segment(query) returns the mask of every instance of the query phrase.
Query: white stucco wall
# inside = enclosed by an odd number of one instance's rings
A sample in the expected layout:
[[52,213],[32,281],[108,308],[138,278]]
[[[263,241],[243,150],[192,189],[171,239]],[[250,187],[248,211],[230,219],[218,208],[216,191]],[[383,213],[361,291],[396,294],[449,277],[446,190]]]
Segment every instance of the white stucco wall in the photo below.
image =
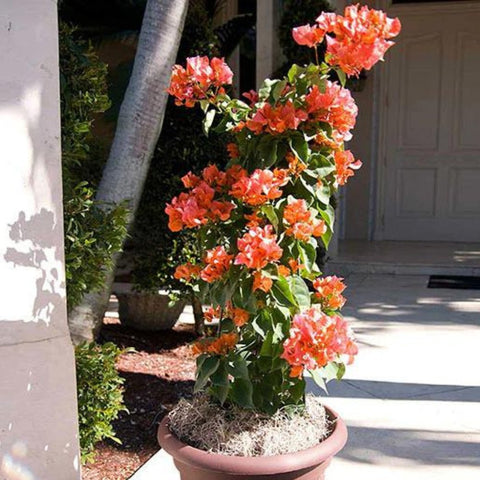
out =
[[76,480],[80,478],[73,348],[70,341],[66,317],[61,188],[57,5],[53,0],[0,0],[0,166],[0,366],[0,480]]

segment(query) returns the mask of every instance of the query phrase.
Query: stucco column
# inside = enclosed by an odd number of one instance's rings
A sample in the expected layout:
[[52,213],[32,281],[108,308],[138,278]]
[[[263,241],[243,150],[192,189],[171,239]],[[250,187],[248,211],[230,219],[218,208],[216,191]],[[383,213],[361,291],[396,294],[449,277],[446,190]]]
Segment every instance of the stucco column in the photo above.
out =
[[278,28],[281,18],[281,6],[282,2],[279,0],[262,0],[257,2],[256,50],[256,81],[257,87],[278,68],[283,64],[283,56],[278,39]]
[[0,318],[0,454],[0,480],[76,480],[80,479],[74,358],[66,318],[62,207],[57,10],[56,2],[51,0],[0,0],[0,56],[2,67],[0,79]]

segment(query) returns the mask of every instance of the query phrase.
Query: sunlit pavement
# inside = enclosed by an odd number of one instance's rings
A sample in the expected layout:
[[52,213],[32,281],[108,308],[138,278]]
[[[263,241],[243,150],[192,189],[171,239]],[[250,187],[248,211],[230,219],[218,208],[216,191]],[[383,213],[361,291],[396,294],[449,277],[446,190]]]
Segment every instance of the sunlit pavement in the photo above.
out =
[[[358,358],[348,369],[344,381],[329,383],[329,397],[324,400],[346,420],[349,431],[349,439],[346,447],[334,460],[327,474],[327,480],[345,480],[349,478],[375,480],[478,480],[480,476],[480,290],[426,289],[428,276],[405,276],[354,274],[346,278],[348,301],[343,311],[356,331],[360,347]],[[163,451],[154,457],[131,480],[152,480],[158,478],[159,470],[163,479],[179,479],[171,460]],[[311,390],[320,394],[319,389],[312,385]]]
[[344,381],[329,384],[329,397],[324,400],[343,417],[349,428],[349,439],[346,447],[332,463],[327,476],[329,480],[343,480],[350,478],[376,480],[478,480],[480,476],[480,290],[464,290],[426,289],[428,276],[367,275],[355,274],[346,278],[348,302],[343,312],[357,332],[360,351],[355,363],[349,367]]

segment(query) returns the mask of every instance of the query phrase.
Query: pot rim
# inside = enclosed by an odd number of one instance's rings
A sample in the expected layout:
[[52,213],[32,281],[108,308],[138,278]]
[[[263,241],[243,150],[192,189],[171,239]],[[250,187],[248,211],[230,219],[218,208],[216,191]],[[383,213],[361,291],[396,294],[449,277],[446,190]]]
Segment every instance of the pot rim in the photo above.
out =
[[336,412],[325,406],[328,416],[335,419],[334,427],[329,436],[317,445],[298,452],[280,455],[257,457],[231,456],[207,452],[188,445],[179,440],[168,428],[168,416],[164,417],[159,426],[157,436],[160,446],[175,459],[198,468],[232,474],[256,475],[268,473],[273,475],[317,466],[326,461],[342,449],[346,442],[348,437],[346,425]]

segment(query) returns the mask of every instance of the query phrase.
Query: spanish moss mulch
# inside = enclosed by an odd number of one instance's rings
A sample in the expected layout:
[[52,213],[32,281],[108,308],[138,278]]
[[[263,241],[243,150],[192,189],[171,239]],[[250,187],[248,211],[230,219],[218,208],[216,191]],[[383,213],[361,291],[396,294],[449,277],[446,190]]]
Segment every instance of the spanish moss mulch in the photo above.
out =
[[105,342],[110,341],[123,348],[134,347],[137,352],[122,354],[117,366],[120,373],[125,379],[125,402],[129,412],[122,412],[119,418],[114,424],[115,432],[123,444],[119,445],[108,440],[97,445],[96,458],[95,463],[84,466],[82,470],[82,480],[126,480],[144,463],[159,450],[156,439],[156,429],[163,416],[171,410],[181,397],[192,396],[195,362],[188,345],[195,337],[193,326],[180,324],[169,331],[152,333],[135,330],[121,325],[117,319],[105,318],[101,333],[101,341]]

